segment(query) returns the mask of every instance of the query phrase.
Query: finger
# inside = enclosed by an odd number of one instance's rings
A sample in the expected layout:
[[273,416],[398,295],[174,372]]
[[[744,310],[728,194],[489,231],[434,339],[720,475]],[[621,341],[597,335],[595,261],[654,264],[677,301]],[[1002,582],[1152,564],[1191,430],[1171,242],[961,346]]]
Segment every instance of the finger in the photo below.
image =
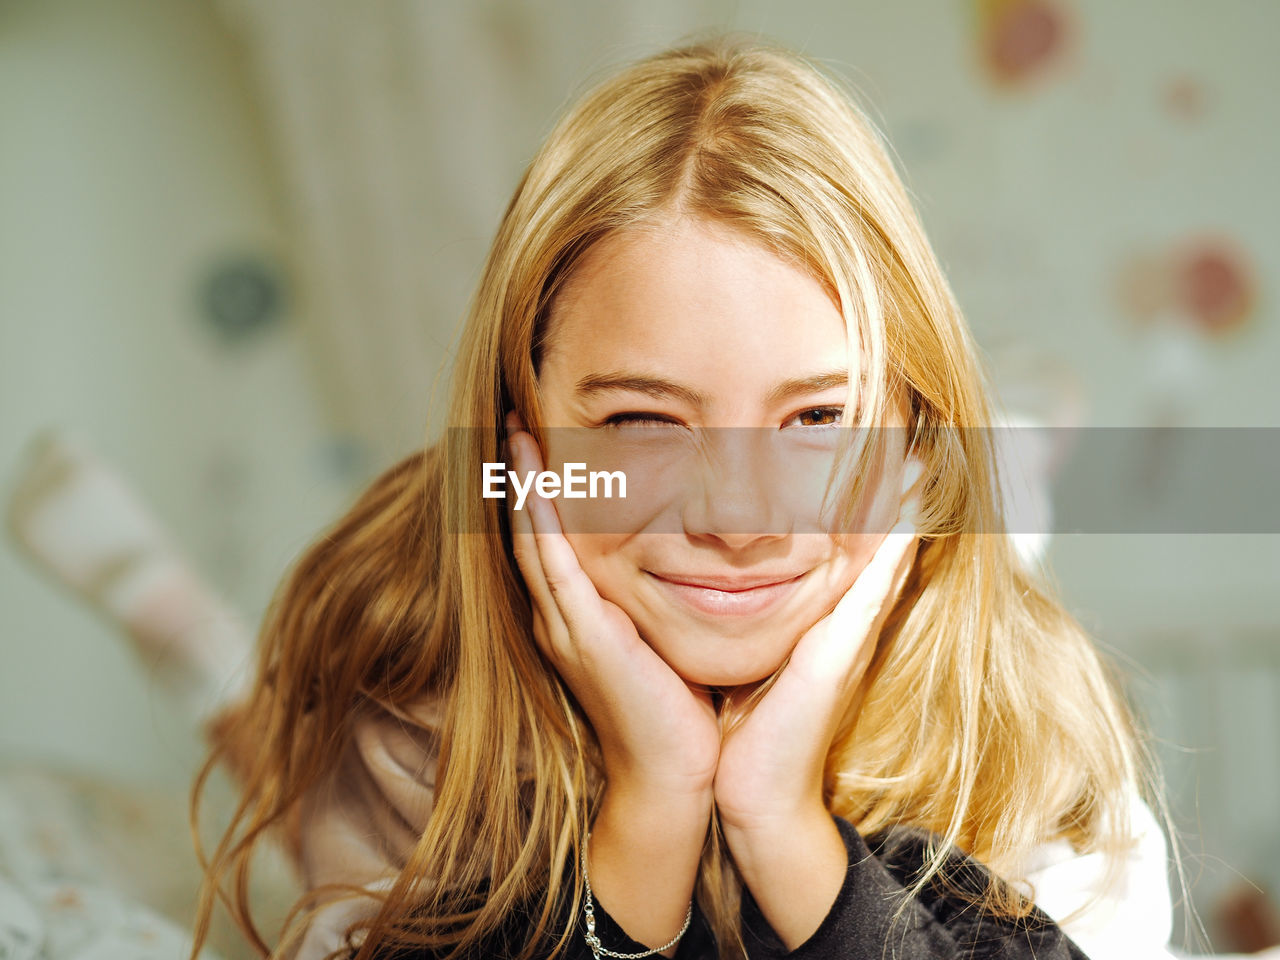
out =
[[905,508],[897,523],[879,544],[870,561],[832,611],[831,620],[838,629],[868,628],[883,610],[893,603],[913,560],[918,539],[913,510]]
[[[535,621],[535,639],[545,655],[555,660],[557,652],[548,645],[567,639],[568,628],[560,614],[547,583],[530,515],[527,511],[514,509],[513,500],[509,497],[506,502],[507,514],[512,532],[512,545],[517,565],[531,596]],[[508,457],[517,473],[522,472],[522,460],[518,444],[507,441]],[[537,629],[538,620],[542,620],[542,630]]]
[[[505,501],[506,512],[512,533],[513,549],[520,569],[532,594],[539,600],[550,600],[537,551],[531,519],[527,511],[514,509],[514,499],[508,495]],[[521,470],[519,447],[508,440],[505,445],[507,453],[506,459],[518,474]]]
[[792,663],[817,676],[842,677],[851,672],[860,662],[868,660],[876,639],[879,624],[895,602],[912,564],[918,539],[912,517],[903,516],[881,542],[870,560],[838,602],[833,610],[802,638],[792,655]]
[[[535,487],[531,488],[521,511],[531,529],[547,592],[565,622],[570,634],[581,638],[592,635],[601,625],[602,601],[594,585],[583,570],[572,547],[565,537],[553,502],[539,495]],[[521,475],[529,475],[523,471],[537,472],[543,470],[543,462],[535,441],[527,431],[517,431],[509,440]]]
[[902,510],[898,524],[894,528],[894,534],[907,538],[907,547],[899,561],[886,607],[890,607],[896,601],[900,594],[912,567],[920,545],[919,530],[919,521],[920,503],[917,494],[907,501]]
[[519,569],[535,603],[545,606],[554,606],[542,567],[532,526],[532,522],[527,512],[514,510],[508,505],[508,511],[512,532],[513,550]]
[[538,555],[530,521],[527,515],[515,513],[512,520],[513,538],[513,549],[520,572],[526,584],[531,598],[533,635],[536,644],[543,654],[553,663],[559,663],[562,657],[561,648],[568,644],[568,628],[560,614],[547,586]]

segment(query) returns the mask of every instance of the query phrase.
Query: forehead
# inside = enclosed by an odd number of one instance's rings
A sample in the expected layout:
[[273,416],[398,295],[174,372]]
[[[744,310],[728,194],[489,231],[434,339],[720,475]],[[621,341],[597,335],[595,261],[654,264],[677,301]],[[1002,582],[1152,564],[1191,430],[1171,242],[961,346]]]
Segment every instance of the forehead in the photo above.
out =
[[660,365],[665,372],[704,377],[736,369],[742,378],[772,375],[781,369],[849,367],[845,320],[823,283],[743,232],[721,224],[685,217],[661,224],[632,227],[611,234],[588,250],[553,302],[539,376],[605,366]]

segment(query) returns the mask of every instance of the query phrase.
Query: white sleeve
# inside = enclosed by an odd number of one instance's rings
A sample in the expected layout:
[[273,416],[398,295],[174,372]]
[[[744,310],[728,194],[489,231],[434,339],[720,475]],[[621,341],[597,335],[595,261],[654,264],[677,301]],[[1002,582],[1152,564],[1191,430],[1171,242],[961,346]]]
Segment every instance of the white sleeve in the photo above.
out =
[[1166,960],[1175,956],[1170,947],[1172,912],[1165,836],[1151,811],[1135,792],[1131,801],[1133,833],[1137,841],[1121,868],[1113,885],[1089,907],[1081,911],[1106,880],[1106,858],[1100,853],[1078,854],[1065,840],[1043,845],[1032,854],[1025,877],[1034,890],[1034,900],[1092,960]]

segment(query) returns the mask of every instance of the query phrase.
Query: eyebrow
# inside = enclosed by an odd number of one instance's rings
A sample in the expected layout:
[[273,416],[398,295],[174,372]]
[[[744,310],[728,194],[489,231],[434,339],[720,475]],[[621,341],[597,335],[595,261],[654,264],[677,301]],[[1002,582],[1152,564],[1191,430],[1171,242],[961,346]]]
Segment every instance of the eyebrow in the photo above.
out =
[[[576,386],[576,393],[584,397],[615,390],[626,390],[645,394],[658,399],[678,400],[692,406],[703,407],[709,405],[705,395],[692,388],[665,378],[642,374],[606,373],[586,376],[579,380]],[[780,404],[797,396],[848,386],[849,380],[847,369],[835,369],[811,375],[786,380],[772,387],[766,398],[766,404],[771,406]]]

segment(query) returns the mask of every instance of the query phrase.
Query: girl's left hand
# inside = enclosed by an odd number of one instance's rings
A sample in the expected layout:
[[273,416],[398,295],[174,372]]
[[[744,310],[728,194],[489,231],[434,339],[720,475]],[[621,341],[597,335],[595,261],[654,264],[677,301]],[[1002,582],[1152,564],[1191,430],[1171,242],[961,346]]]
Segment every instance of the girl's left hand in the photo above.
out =
[[838,726],[872,658],[880,628],[897,599],[915,557],[918,541],[913,520],[913,504],[908,504],[894,529],[886,535],[868,563],[833,609],[802,636],[772,687],[722,744],[714,785],[715,797],[721,820],[727,827],[747,830],[790,818],[805,807],[825,809],[822,780],[825,761]]
[[[918,545],[914,499],[835,607],[803,635],[773,685],[738,726],[725,734],[714,782],[714,798],[725,837],[746,883],[777,932],[794,948],[820,923],[844,878],[845,849],[823,799],[823,771],[832,742],[874,654],[881,627],[896,602],[915,557]],[[817,907],[816,919],[787,903],[788,874],[792,873],[808,907]],[[828,892],[815,889],[815,872],[828,868]],[[753,879],[766,883],[779,897],[771,898]]]

